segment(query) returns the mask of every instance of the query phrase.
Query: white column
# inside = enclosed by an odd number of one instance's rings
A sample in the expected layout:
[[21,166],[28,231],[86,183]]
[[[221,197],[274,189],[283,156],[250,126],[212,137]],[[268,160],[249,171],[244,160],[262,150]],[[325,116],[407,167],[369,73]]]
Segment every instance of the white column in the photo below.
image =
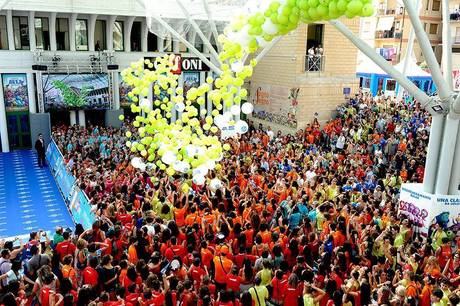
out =
[[50,43],[50,47],[51,51],[55,51],[57,50],[56,35],[56,19],[57,13],[55,12],[51,12],[49,18],[49,27]]
[[456,195],[460,194],[460,189],[459,191],[458,187],[460,184],[460,132],[458,132],[456,142],[454,159],[453,160],[452,171],[450,179],[449,188],[449,194],[452,195]]
[[164,39],[157,36],[157,42],[158,50],[160,53],[164,52]]
[[106,29],[107,33],[106,32],[107,40],[107,50],[112,51],[113,49],[113,35],[114,23],[116,20],[117,16],[109,16],[108,20],[107,21],[107,25]]
[[3,89],[2,79],[0,77],[0,135],[2,148],[2,152],[9,152],[9,143],[7,125],[5,106],[4,100]]
[[430,130],[430,134],[426,159],[423,183],[424,191],[428,193],[434,193],[435,189],[436,179],[440,150],[441,143],[444,124],[444,116],[433,116]]
[[34,11],[30,11],[28,16],[28,20],[29,38],[30,51],[36,50],[36,45],[35,26],[35,13]]
[[457,138],[458,129],[459,125],[459,120],[451,115],[448,115],[445,121],[443,137],[440,153],[439,164],[438,162],[435,193],[438,194],[444,195],[448,194],[449,186],[449,181],[451,176],[451,172],[453,163],[455,145],[453,145],[453,141]]
[[[181,74],[178,80],[178,87],[183,87],[184,83],[183,74]],[[173,110],[174,113],[177,113],[176,117],[176,120],[179,119],[181,120],[182,112],[177,111]],[[184,98],[184,102],[185,104],[185,100]]]
[[88,21],[88,45],[89,51],[95,51],[95,30],[96,22],[98,15],[96,14],[92,14],[94,15],[90,15],[90,17]]
[[85,111],[83,110],[78,110],[78,125],[83,126],[81,127],[85,127],[86,125],[85,115]]
[[113,109],[118,110],[120,109],[120,104],[119,85],[119,76],[118,71],[114,71],[113,74],[112,78],[113,82],[113,100],[114,98],[113,105]]
[[69,18],[69,35],[70,51],[76,51],[76,22],[78,15],[79,14],[74,13],[71,16],[70,20]]
[[29,112],[31,113],[35,113],[37,112],[36,103],[35,88],[34,77],[34,73],[27,73],[27,84],[28,88],[29,108]]
[[123,36],[124,34],[123,42],[124,40],[124,52],[130,52],[131,50],[131,34],[133,23],[135,19],[135,17],[134,16],[130,16],[125,20],[124,27],[123,32],[124,30]]
[[77,111],[74,110],[70,111],[70,125],[72,126],[77,124],[76,116],[76,112]]
[[143,20],[141,24],[141,51],[144,52],[148,52],[148,32],[149,32],[147,24],[145,20]]
[[14,32],[13,27],[12,11],[11,10],[7,10],[6,13],[7,31],[8,40],[8,44],[9,50],[15,50]]

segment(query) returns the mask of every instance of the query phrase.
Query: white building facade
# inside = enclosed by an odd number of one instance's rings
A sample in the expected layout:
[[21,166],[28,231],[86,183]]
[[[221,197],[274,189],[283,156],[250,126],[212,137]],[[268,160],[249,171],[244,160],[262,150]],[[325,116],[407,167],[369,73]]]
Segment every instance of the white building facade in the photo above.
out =
[[[32,143],[29,128],[29,113],[50,112],[52,123],[78,124],[83,125],[88,123],[101,124],[104,117],[103,112],[130,106],[125,96],[129,90],[122,85],[119,73],[133,62],[143,58],[154,58],[169,53],[181,54],[182,59],[191,58],[185,62],[178,84],[187,86],[184,82],[190,81],[189,87],[205,82],[206,76],[212,76],[212,72],[191,53],[186,46],[169,38],[161,38],[149,32],[143,5],[134,0],[110,1],[74,0],[24,0],[0,2],[0,134],[2,151],[7,152],[13,149],[31,147]],[[47,105],[45,101],[58,101],[54,87],[58,87],[56,81],[63,80],[67,83],[70,97],[74,92],[76,98],[84,93],[90,95],[87,100],[95,102],[93,106],[86,108],[71,107],[60,108],[53,104]],[[189,31],[186,38],[208,58],[209,51],[193,31]],[[212,110],[212,104],[209,100],[202,108],[206,108],[209,114]],[[162,18],[174,18],[173,13],[162,12]],[[95,86],[93,79],[108,84]],[[110,102],[108,108],[104,102],[108,98]]]

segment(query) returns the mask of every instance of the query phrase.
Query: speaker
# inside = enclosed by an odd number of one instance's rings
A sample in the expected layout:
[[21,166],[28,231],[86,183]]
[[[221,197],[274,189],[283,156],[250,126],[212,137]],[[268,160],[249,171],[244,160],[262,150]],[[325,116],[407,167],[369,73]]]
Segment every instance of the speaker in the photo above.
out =
[[32,70],[37,71],[47,71],[47,66],[45,65],[32,65]]
[[107,65],[107,70],[117,70],[119,69],[119,65],[111,64],[109,65]]

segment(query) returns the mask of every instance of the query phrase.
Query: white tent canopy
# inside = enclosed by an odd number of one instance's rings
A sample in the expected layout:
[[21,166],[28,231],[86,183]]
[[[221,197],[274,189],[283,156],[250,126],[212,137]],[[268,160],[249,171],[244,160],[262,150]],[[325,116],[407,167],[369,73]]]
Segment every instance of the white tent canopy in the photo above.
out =
[[[358,65],[356,73],[361,74],[370,74],[387,75],[387,73],[382,70],[376,63],[367,58]],[[415,59],[411,57],[408,64],[407,69],[404,75],[407,77],[431,77],[431,74],[425,71],[417,65]],[[397,71],[403,73],[405,57],[398,64],[394,66]]]

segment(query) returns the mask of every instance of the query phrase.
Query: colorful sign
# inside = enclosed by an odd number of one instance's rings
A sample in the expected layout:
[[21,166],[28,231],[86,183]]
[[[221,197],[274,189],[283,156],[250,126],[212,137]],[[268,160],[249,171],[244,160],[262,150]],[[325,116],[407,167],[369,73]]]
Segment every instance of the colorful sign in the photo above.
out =
[[429,194],[424,192],[422,184],[402,184],[398,209],[398,214],[408,217],[414,224],[416,231],[426,236],[428,233],[431,226],[437,223],[443,228],[450,233],[460,231],[460,195],[442,196]]
[[42,77],[45,111],[54,110],[77,109],[109,109],[111,99],[109,93],[109,84],[107,74],[44,74]]
[[[171,73],[176,74],[180,74],[183,72],[200,71],[198,72],[205,71],[210,71],[210,69],[200,58],[194,57],[183,57],[177,53],[173,59],[175,65],[179,68]],[[144,60],[150,60],[151,63],[153,63],[155,70],[157,64],[156,57],[144,57]],[[144,69],[150,69],[148,65],[144,65]]]
[[132,102],[128,95],[128,93],[134,88],[125,82],[124,81],[120,73],[119,75],[119,92],[120,106],[123,107],[128,107],[131,103]]
[[29,106],[29,102],[27,82],[27,78],[26,74],[2,74],[3,90],[6,113],[7,112],[28,111]]
[[460,89],[460,70],[453,70],[452,72],[453,76],[452,81],[453,79],[453,89],[457,91],[459,91]]
[[184,83],[183,86],[184,96],[186,96],[187,92],[192,88],[198,88],[200,85],[200,73],[198,72],[184,72],[183,75],[183,79]]

